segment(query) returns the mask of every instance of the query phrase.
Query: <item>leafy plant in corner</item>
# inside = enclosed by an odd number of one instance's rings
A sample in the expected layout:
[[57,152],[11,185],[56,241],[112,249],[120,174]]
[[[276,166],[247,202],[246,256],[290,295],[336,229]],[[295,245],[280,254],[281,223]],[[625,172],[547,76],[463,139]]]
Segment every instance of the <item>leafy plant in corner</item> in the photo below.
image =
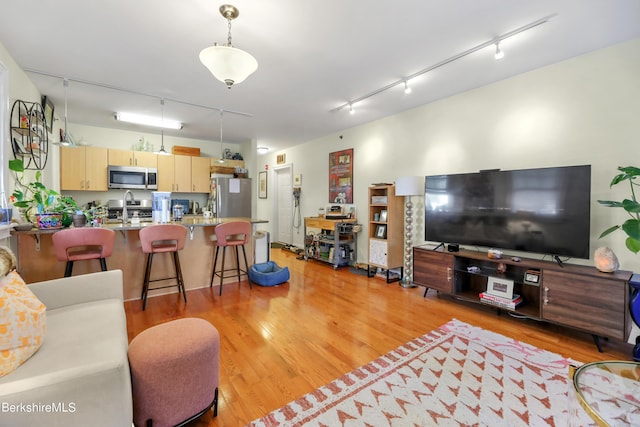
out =
[[623,231],[627,236],[625,243],[627,248],[634,253],[640,252],[640,205],[636,197],[636,187],[640,186],[636,178],[640,176],[640,168],[628,166],[629,167],[619,167],[618,169],[621,173],[615,176],[611,182],[610,187],[611,187],[627,180],[630,187],[631,199],[625,199],[621,202],[617,201],[599,200],[597,201],[604,206],[611,207],[621,208],[626,211],[630,218],[625,221],[622,225],[616,225],[609,228],[602,233],[599,237],[601,238],[619,229]]
[[12,195],[11,200],[14,206],[20,209],[26,220],[33,222],[36,214],[45,213],[52,213],[59,212],[59,202],[61,195],[54,190],[48,189],[41,181],[41,172],[39,169],[35,174],[35,180],[30,182],[25,182],[25,168],[22,159],[14,159],[9,161],[9,169],[15,173],[17,186]]

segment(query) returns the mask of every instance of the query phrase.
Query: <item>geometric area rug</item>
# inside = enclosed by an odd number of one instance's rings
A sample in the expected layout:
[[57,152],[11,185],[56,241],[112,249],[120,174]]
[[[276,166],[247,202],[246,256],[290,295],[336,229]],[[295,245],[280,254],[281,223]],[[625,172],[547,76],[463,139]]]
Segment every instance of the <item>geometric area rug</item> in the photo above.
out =
[[576,362],[516,340],[453,319],[439,328],[409,342],[365,365],[352,371],[247,425],[251,427],[301,426],[334,427],[362,426],[367,427],[394,426],[402,427],[443,426],[584,426],[595,425],[573,398],[573,388],[568,376],[569,364],[580,365]]

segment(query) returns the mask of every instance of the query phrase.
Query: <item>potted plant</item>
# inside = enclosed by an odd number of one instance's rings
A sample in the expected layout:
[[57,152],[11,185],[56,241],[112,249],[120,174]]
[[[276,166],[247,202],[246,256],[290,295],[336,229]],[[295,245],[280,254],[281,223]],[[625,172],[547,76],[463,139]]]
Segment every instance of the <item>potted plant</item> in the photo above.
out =
[[30,182],[25,182],[25,168],[22,159],[9,160],[9,169],[15,173],[17,186],[12,194],[11,199],[13,205],[19,209],[27,221],[37,224],[39,228],[58,228],[62,226],[62,215],[59,209],[59,202],[61,195],[54,190],[48,189],[41,181],[41,171],[36,171],[35,176],[35,180]]
[[93,217],[91,210],[81,209],[73,198],[68,196],[61,196],[59,204],[63,214],[63,224],[65,227],[71,225],[72,222],[75,227],[84,227],[88,221],[91,221]]
[[640,168],[630,166],[626,167],[619,167],[618,169],[621,173],[615,176],[611,182],[610,187],[618,184],[627,181],[629,185],[631,198],[620,201],[598,200],[599,204],[609,207],[623,208],[630,217],[623,224],[612,226],[604,231],[599,237],[599,239],[617,230],[622,230],[626,235],[625,246],[632,252],[636,254],[640,251],[640,203],[638,203],[635,192],[636,187],[640,185],[636,179],[640,174]]

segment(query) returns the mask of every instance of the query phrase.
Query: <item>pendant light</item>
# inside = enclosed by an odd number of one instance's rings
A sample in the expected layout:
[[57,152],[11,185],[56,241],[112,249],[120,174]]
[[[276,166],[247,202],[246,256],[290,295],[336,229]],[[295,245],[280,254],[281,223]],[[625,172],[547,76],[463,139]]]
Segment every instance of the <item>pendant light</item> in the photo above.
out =
[[64,94],[64,131],[60,129],[60,142],[55,142],[53,144],[68,147],[77,147],[77,145],[73,139],[71,135],[67,130],[67,90],[69,83],[68,79],[64,78],[63,80]]
[[256,59],[250,54],[240,49],[232,47],[231,28],[231,21],[235,19],[239,16],[239,10],[234,6],[226,4],[220,7],[219,10],[222,15],[228,21],[228,31],[227,44],[220,46],[216,44],[202,50],[199,55],[200,60],[209,70],[213,74],[215,78],[225,83],[229,89],[235,84],[240,83],[257,70],[258,64]]
[[[163,155],[167,155],[171,154],[167,152],[164,147],[164,127],[161,127],[161,145],[160,150],[154,153],[156,154]],[[160,101],[161,107],[161,123],[164,124],[164,100],[162,97]]]
[[222,163],[220,164],[226,163],[223,152],[223,141],[222,122],[224,110],[220,110],[220,118],[219,122],[220,136],[220,152],[221,152],[219,160],[218,158],[218,163]]

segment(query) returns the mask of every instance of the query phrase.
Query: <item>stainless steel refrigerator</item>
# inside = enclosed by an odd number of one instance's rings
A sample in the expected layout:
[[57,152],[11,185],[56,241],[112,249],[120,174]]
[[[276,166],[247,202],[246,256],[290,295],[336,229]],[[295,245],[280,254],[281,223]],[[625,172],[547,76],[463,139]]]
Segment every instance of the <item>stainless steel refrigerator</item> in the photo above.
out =
[[212,212],[213,217],[221,218],[234,217],[251,217],[252,191],[251,178],[237,178],[217,177],[211,176],[211,191],[208,202],[208,207]]

